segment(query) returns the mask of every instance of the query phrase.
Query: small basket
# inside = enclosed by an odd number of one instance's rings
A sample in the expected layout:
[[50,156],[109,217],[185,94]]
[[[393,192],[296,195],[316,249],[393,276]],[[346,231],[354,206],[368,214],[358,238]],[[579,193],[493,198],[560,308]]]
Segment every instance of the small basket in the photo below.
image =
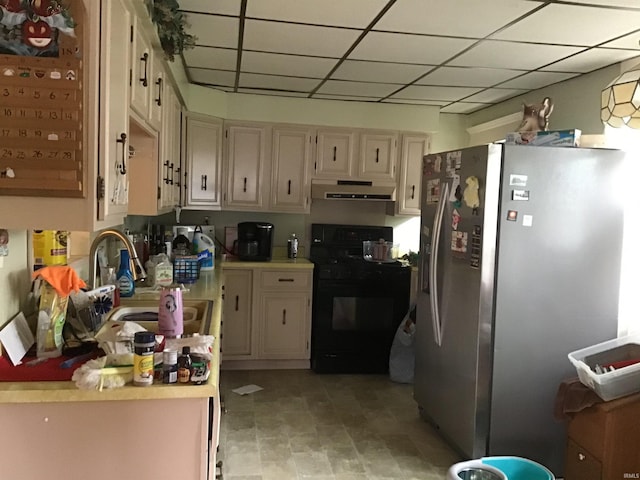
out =
[[174,266],[173,271],[173,275],[174,283],[190,284],[194,283],[198,280],[200,271],[200,265],[197,256],[193,255],[194,256],[176,256],[173,263]]

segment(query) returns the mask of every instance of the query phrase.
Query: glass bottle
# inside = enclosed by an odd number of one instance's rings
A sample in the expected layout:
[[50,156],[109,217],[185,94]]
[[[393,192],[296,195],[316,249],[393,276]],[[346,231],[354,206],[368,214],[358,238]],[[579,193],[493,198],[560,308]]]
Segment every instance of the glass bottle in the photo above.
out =
[[190,355],[190,346],[183,346],[182,350],[182,354],[178,358],[178,382],[185,384],[190,382],[192,363]]
[[291,233],[289,240],[288,238],[287,248],[288,258],[293,259],[297,258],[298,244],[298,238],[297,238],[295,233]]

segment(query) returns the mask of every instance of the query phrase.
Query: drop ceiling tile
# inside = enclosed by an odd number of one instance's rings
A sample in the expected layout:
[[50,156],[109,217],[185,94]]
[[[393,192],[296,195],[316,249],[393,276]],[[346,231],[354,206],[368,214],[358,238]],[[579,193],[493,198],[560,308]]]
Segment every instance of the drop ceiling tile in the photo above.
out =
[[452,103],[448,101],[422,100],[410,99],[389,98],[389,99],[382,100],[381,104],[382,103],[405,104],[421,105],[440,106],[444,106]]
[[380,100],[380,97],[376,96],[356,96],[342,95],[320,94],[315,94],[312,98],[324,99],[341,100],[341,101],[346,100],[353,101],[372,102],[376,102]]
[[238,88],[238,92],[236,93],[256,94],[274,96],[297,97],[307,97],[308,94],[304,92],[277,91],[263,89],[243,88]]
[[449,65],[456,66],[469,66],[514,69],[533,70],[583,50],[581,47],[576,47],[508,42],[492,41],[483,41],[452,61]]
[[548,66],[544,70],[579,72],[585,73],[616,63],[638,56],[638,52],[633,50],[620,50],[596,48],[576,55]]
[[573,45],[592,46],[606,41],[610,39],[636,30],[640,24],[640,11],[629,11],[589,6],[582,6],[559,4],[549,4],[516,24],[496,34],[493,38],[516,41],[539,41],[547,43]]
[[464,0],[402,0],[394,4],[383,18],[374,26],[375,30],[401,31],[427,34],[482,38],[540,5],[536,3],[519,0],[494,0],[481,2]]
[[184,10],[217,14],[238,16],[240,13],[241,0],[217,0],[213,2],[210,0],[180,0],[179,4],[180,10]]
[[531,72],[524,75],[501,84],[500,87],[509,88],[517,88],[533,90],[538,89],[551,84],[563,81],[578,75],[577,73],[564,73],[539,71],[537,72]]
[[233,87],[235,83],[235,78],[236,74],[232,71],[214,70],[209,69],[189,68],[188,72],[192,80],[197,83],[202,83],[220,86],[226,86]]
[[481,89],[477,88],[459,87],[433,86],[427,86],[411,85],[391,97],[391,100],[396,99],[420,99],[425,100],[456,101],[480,91]]
[[[602,44],[601,47],[613,48],[630,49],[639,49],[640,43],[640,32],[636,32],[631,34],[623,36],[616,40]],[[638,53],[640,56],[640,51]]]
[[328,94],[334,94],[358,96],[358,95],[367,96],[375,96],[379,98],[390,94],[399,88],[399,85],[393,84],[373,83],[333,80],[327,80],[322,86],[317,93]]
[[238,44],[238,40],[239,18],[224,17],[201,14],[185,14],[185,20],[190,26],[188,31],[197,37],[197,44],[202,45],[218,47],[237,48]]
[[324,0],[320,1],[314,0],[257,0],[259,1],[248,1],[246,15],[249,17],[315,24],[362,28],[366,28],[388,1],[386,0]]
[[362,40],[350,55],[350,59],[411,63],[429,65],[439,64],[471,45],[474,41],[470,40],[402,34],[396,33],[371,32]]
[[508,79],[512,78],[523,73],[522,71],[514,70],[467,67],[440,67],[415,83],[419,85],[434,85],[457,86],[482,87],[489,87]]
[[242,57],[242,61],[241,70],[245,72],[270,74],[288,76],[310,77],[315,78],[324,78],[337,63],[339,59],[334,59],[270,53],[257,52],[244,50]]
[[303,92],[310,92],[318,85],[320,81],[316,79],[311,79],[295,77],[287,77],[281,76],[246,73],[241,73],[238,86],[243,88],[268,89]]
[[623,7],[634,8],[638,9],[639,5],[637,0],[573,0],[574,3],[582,4],[595,5],[605,6],[612,7]]
[[223,70],[235,70],[237,59],[237,50],[233,49],[225,49],[209,47],[196,47],[182,51],[187,67],[194,67],[211,68]]
[[410,83],[431,69],[432,66],[393,63],[349,60],[345,60],[332,75],[332,79],[345,80],[376,81],[378,82],[403,84]]
[[526,93],[528,90],[514,89],[490,88],[465,98],[465,102],[494,103],[496,103]]
[[341,58],[360,34],[359,30],[291,24],[257,20],[246,20],[245,24],[244,41],[243,47],[250,50],[317,56],[334,57]]
[[491,104],[467,102],[458,102],[460,103],[455,103],[448,106],[440,109],[440,113],[456,113],[460,114],[469,113],[485,108],[491,105]]

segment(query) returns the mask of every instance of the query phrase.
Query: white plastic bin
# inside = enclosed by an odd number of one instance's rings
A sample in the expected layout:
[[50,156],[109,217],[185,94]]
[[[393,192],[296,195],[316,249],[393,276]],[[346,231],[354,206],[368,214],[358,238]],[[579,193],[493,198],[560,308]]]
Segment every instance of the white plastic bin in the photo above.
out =
[[618,338],[598,344],[573,352],[567,356],[576,369],[581,383],[590,388],[605,401],[611,400],[635,393],[640,391],[640,362],[605,373],[598,374],[594,371],[596,364],[601,366],[618,362],[631,361],[636,359],[640,360],[640,333]]

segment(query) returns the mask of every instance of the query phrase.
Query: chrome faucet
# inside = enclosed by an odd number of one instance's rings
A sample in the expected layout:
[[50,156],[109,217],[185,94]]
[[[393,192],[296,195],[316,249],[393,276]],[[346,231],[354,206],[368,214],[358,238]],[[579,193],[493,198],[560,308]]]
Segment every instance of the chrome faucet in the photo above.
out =
[[135,248],[127,236],[118,230],[114,229],[105,229],[98,233],[91,244],[89,254],[89,279],[91,289],[98,287],[97,276],[97,254],[99,245],[106,237],[114,237],[118,239],[122,242],[129,253],[131,270],[134,281],[146,278],[146,273],[137,255]]

